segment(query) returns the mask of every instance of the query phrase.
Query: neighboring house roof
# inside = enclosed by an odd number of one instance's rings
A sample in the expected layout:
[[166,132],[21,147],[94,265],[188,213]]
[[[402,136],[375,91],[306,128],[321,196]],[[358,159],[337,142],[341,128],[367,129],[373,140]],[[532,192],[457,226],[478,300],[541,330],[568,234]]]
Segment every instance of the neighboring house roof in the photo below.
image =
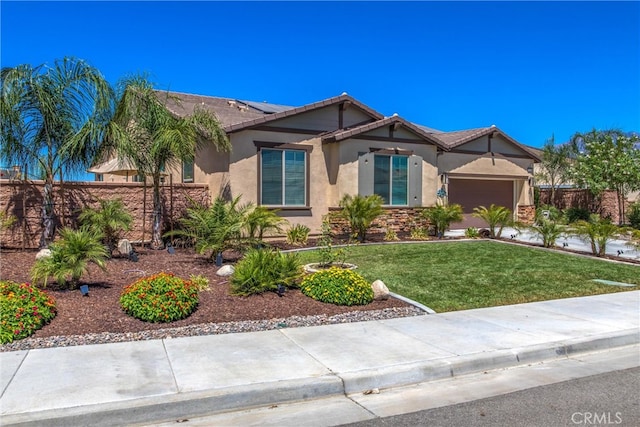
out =
[[338,130],[322,136],[322,140],[326,142],[336,142],[377,129],[381,127],[397,124],[401,125],[430,143],[435,145],[442,149],[447,150],[447,147],[420,127],[396,115],[389,117],[349,129]]

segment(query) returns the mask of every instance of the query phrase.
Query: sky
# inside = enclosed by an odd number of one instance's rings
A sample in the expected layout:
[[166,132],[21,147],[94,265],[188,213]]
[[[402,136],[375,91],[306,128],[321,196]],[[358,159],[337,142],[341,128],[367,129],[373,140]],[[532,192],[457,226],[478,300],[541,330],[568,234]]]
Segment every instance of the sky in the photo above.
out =
[[553,135],[557,144],[568,141],[575,132],[615,128],[625,131],[640,131],[640,1],[608,2],[508,2],[457,1],[441,2],[305,2],[236,2],[104,1],[36,2],[3,0],[0,4],[0,63],[4,68],[22,64],[41,65],[69,55],[77,57],[98,68],[111,83],[131,74],[147,73],[158,88],[190,93],[298,106],[347,93],[387,117],[395,113],[412,122],[446,132],[495,125],[520,143],[540,148]]

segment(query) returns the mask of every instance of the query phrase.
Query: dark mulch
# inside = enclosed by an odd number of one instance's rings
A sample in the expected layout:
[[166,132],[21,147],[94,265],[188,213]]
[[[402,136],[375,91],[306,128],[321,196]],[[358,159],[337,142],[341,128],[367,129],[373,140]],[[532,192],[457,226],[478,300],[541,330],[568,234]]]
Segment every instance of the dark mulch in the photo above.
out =
[[[91,264],[88,274],[82,277],[82,284],[89,285],[89,297],[83,297],[78,289],[61,289],[55,282],[48,285],[45,291],[54,297],[57,303],[58,314],[52,321],[34,334],[33,338],[76,335],[106,332],[117,333],[138,332],[173,327],[178,327],[212,323],[276,319],[294,316],[325,315],[329,316],[357,310],[379,310],[387,308],[409,306],[405,302],[392,298],[385,301],[375,301],[365,306],[349,307],[322,303],[305,296],[298,290],[288,290],[282,298],[272,292],[246,297],[231,296],[228,278],[221,278],[215,274],[218,268],[205,257],[194,253],[193,249],[176,249],[176,254],[170,254],[165,250],[153,250],[146,248],[136,248],[139,254],[139,262],[133,262],[124,257],[116,256],[108,261],[106,272]],[[149,323],[138,320],[124,313],[119,304],[119,298],[123,288],[140,277],[162,272],[170,272],[182,278],[200,274],[210,279],[209,291],[201,292],[197,310],[186,319],[170,323]],[[35,261],[36,251],[24,251],[3,249],[1,259],[1,279],[19,282],[29,281],[29,272]],[[234,258],[232,253],[228,258]]]

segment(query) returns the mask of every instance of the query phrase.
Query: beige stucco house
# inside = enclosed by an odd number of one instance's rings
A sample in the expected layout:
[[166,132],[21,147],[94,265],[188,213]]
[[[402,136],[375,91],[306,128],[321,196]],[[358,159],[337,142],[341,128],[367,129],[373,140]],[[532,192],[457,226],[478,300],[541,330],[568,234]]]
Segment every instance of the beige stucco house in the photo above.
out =
[[[203,150],[197,154],[194,164],[184,164],[181,171],[171,171],[173,182],[208,183],[213,198],[220,194],[232,197],[241,196],[243,201],[275,208],[291,223],[308,225],[314,233],[320,229],[323,216],[346,194],[380,194],[389,210],[400,209],[404,210],[432,206],[444,199],[463,206],[466,218],[457,228],[472,225],[475,219],[470,215],[474,207],[495,203],[513,210],[515,216],[529,211],[534,200],[530,185],[534,163],[540,160],[532,150],[516,141],[494,126],[455,132],[442,132],[410,122],[397,115],[386,117],[346,94],[298,107],[171,92],[180,102],[170,101],[167,107],[176,115],[189,115],[195,107],[206,108],[217,116],[230,140],[232,148],[231,153],[219,153],[213,148]],[[124,179],[120,177],[102,175],[103,180]]]

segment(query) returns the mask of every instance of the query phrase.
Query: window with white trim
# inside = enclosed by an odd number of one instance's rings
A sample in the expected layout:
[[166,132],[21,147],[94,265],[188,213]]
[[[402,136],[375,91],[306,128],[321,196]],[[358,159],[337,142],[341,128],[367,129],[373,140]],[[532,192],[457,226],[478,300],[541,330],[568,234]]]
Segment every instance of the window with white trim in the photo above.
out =
[[307,193],[307,151],[301,150],[262,148],[260,152],[261,181],[260,186],[261,197],[260,204],[270,206],[306,206]]

